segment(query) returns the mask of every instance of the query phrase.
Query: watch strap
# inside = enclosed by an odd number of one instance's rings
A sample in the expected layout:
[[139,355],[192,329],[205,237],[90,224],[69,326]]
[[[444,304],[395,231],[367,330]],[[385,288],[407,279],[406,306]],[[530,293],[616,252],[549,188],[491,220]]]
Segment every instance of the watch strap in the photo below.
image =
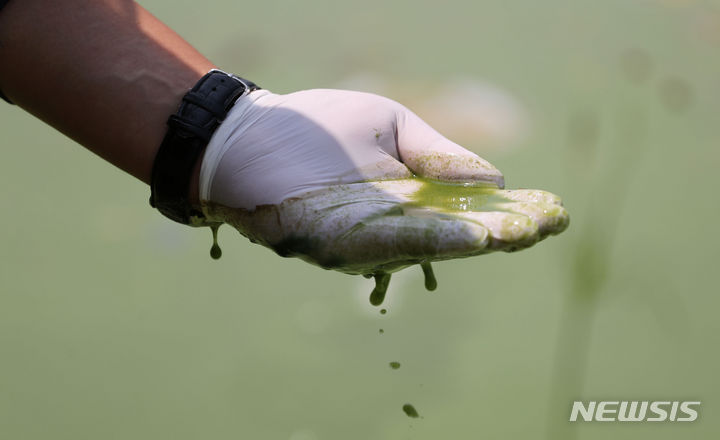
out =
[[[14,104],[2,91],[1,89],[0,91],[0,98],[10,104]],[[2,10],[9,0],[0,0],[0,10]]]
[[193,170],[213,134],[238,98],[260,88],[253,83],[215,68],[202,77],[183,98],[177,113],[170,116],[167,122],[168,129],[155,158],[152,171],[150,204],[167,217],[177,222],[190,225],[202,225],[204,218],[203,213],[191,207],[188,192]]

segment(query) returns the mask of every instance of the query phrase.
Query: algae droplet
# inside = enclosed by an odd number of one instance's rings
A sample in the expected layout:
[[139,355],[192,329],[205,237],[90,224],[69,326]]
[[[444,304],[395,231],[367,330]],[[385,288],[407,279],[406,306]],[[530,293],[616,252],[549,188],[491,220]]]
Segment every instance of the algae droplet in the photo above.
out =
[[420,416],[419,415],[415,408],[411,404],[407,403],[408,404],[404,404],[402,408],[406,415],[411,418],[417,418]]
[[381,309],[380,312],[380,314],[385,315],[387,312],[387,310],[385,309]]
[[381,272],[374,275],[376,285],[372,292],[370,296],[370,301],[371,305],[376,306],[381,305],[384,300],[388,285],[390,281],[391,275],[386,273]]
[[382,334],[384,334],[384,329],[380,328],[382,329],[379,329],[379,333]]
[[426,261],[426,262],[421,263],[421,267],[423,271],[425,278],[425,286],[428,291],[434,291],[437,287],[437,281],[434,274],[431,263]]
[[222,257],[222,251],[218,244],[217,240],[217,236],[218,230],[220,225],[209,226],[211,227],[213,238],[213,244],[211,248],[210,253],[211,258],[216,260]]
[[395,370],[399,369],[401,365],[399,362],[395,361],[391,362],[389,362],[389,366],[394,370]]

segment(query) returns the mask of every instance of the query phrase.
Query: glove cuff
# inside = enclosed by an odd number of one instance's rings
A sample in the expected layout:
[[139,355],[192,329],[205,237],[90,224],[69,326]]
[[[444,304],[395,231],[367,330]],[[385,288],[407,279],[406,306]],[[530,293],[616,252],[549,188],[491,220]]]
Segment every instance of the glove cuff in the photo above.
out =
[[266,90],[259,90],[237,102],[228,113],[224,123],[220,125],[205,149],[201,166],[199,178],[199,199],[208,201],[212,200],[212,185],[215,178],[217,168],[225,155],[232,145],[231,138],[236,138],[255,122],[256,118],[262,116],[262,112],[257,112],[251,117],[249,111],[259,99],[272,94]]

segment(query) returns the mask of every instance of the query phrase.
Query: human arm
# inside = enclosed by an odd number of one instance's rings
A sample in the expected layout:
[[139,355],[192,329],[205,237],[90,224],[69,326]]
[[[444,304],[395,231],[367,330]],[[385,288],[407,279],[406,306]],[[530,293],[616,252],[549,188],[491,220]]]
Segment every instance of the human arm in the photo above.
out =
[[[149,183],[154,158],[166,130],[165,121],[177,108],[182,96],[198,79],[215,66],[182,38],[134,1],[122,0],[11,0],[0,13],[0,87],[13,102],[105,159],[144,182]],[[196,191],[197,183],[189,189]]]

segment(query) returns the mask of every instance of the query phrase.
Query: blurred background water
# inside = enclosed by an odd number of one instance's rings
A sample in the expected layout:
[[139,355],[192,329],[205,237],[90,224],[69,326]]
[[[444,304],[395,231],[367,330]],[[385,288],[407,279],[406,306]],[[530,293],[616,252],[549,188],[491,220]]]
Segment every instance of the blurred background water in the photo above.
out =
[[[252,3],[236,1],[143,0],[143,4],[221,66],[278,93],[317,87],[349,88],[380,93],[403,102],[446,135],[485,157],[505,173],[508,188],[537,187],[562,195],[573,220],[567,232],[520,253],[492,255],[437,264],[438,291],[426,293],[419,267],[394,276],[384,317],[367,303],[372,281],[324,271],[251,244],[227,227],[220,230],[223,259],[209,259],[210,233],[167,222],[147,205],[148,189],[16,108],[0,105],[2,128],[0,251],[0,437],[11,439],[206,439],[244,438],[308,440],[480,438],[707,439],[720,435],[720,372],[717,268],[720,256],[717,230],[720,153],[720,3],[708,0],[384,1],[270,0]],[[692,423],[567,423],[572,400],[701,400],[699,420]],[[424,419],[409,419],[401,409],[411,402]]]

